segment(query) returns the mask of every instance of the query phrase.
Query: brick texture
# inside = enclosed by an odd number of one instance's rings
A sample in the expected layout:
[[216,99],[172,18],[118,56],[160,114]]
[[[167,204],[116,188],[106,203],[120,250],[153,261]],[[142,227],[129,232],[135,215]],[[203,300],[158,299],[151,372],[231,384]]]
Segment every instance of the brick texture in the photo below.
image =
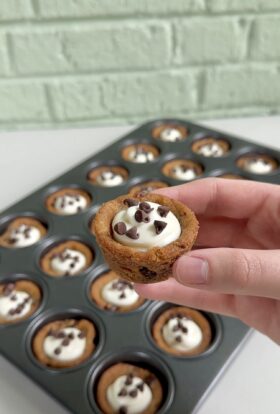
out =
[[113,0],[0,0],[0,128],[53,127],[72,125],[94,125],[115,123],[140,122],[148,118],[166,116],[198,118],[278,113],[280,105],[280,0],[274,0]]

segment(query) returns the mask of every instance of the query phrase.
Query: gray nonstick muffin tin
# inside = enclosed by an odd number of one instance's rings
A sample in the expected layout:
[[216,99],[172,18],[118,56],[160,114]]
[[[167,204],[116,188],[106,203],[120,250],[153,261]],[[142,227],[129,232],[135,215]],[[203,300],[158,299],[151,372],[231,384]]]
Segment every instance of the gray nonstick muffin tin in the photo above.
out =
[[[28,247],[16,249],[0,247],[0,283],[24,278],[33,281],[41,288],[42,296],[41,306],[29,319],[22,322],[0,326],[1,333],[0,350],[4,356],[63,405],[71,412],[78,414],[101,413],[94,396],[99,376],[106,368],[117,362],[128,362],[148,368],[158,376],[164,389],[164,397],[159,413],[186,414],[195,411],[228,362],[236,352],[248,334],[249,328],[235,319],[203,312],[210,322],[213,333],[213,340],[208,350],[201,355],[194,357],[175,357],[160,350],[154,342],[151,333],[151,326],[158,315],[171,305],[166,303],[147,301],[137,310],[123,314],[100,309],[90,298],[89,290],[93,280],[107,270],[99,248],[89,227],[95,213],[101,203],[127,193],[131,187],[139,183],[153,179],[163,181],[170,185],[175,185],[183,182],[163,175],[160,168],[167,162],[175,158],[194,160],[203,166],[203,177],[230,173],[242,175],[244,178],[278,184],[280,176],[279,168],[266,175],[257,175],[242,171],[236,166],[236,160],[242,155],[248,153],[267,154],[273,157],[279,164],[280,155],[277,151],[247,142],[231,135],[215,131],[186,121],[165,119],[146,123],[106,148],[1,213],[0,222],[0,233],[4,231],[8,221],[19,216],[29,216],[38,218],[47,228],[47,235],[37,243]],[[55,369],[44,366],[34,356],[31,344],[35,333],[44,323],[65,317],[87,318],[93,322],[98,332],[95,351],[89,359],[76,367],[64,369]],[[69,239],[80,240],[90,247],[94,254],[94,261],[88,269],[77,276],[51,277],[43,272],[39,263],[42,253],[52,245]],[[45,206],[46,197],[58,189],[71,186],[81,188],[90,194],[92,202],[88,209],[75,215],[67,216],[56,215],[48,211]],[[115,165],[124,167],[128,172],[128,180],[117,187],[100,187],[89,182],[86,177],[91,169],[104,165]],[[208,136],[226,139],[230,145],[230,151],[224,156],[217,158],[204,157],[193,153],[191,147],[194,140]],[[121,155],[122,148],[133,143],[146,143],[156,146],[159,150],[159,157],[150,163],[141,164],[125,161]],[[178,142],[164,142],[151,136],[151,130],[160,123],[175,123],[188,127],[189,135],[185,140]]]

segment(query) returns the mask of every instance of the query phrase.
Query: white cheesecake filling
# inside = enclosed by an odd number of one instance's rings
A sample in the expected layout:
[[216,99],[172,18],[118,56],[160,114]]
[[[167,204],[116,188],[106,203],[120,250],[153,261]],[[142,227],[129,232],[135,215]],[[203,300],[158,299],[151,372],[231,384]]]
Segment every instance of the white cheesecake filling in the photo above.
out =
[[9,234],[9,241],[12,247],[20,248],[29,246],[39,241],[41,237],[41,234],[38,228],[34,226],[24,225],[26,224],[22,224],[17,228],[13,229]]
[[83,210],[87,207],[87,201],[85,197],[81,195],[69,195],[65,194],[64,196],[60,196],[55,199],[54,206],[56,210],[65,215],[70,215],[75,214]]
[[264,159],[260,158],[256,159],[249,159],[249,160],[245,162],[244,167],[245,170],[256,174],[265,174],[269,173],[273,170],[273,166],[271,163]]
[[66,275],[73,275],[81,271],[85,267],[86,263],[86,258],[84,254],[77,250],[70,249],[66,248],[62,253],[54,255],[54,257],[50,260],[52,269],[59,274]]
[[63,336],[62,338],[51,335],[46,336],[43,343],[43,349],[46,355],[50,358],[60,361],[70,361],[78,358],[82,356],[85,350],[86,346],[86,338],[83,334],[81,337],[81,331],[74,327],[68,327],[60,330],[59,332]]
[[131,150],[128,155],[128,159],[133,162],[138,163],[145,163],[153,161],[155,158],[153,152],[140,149],[136,149],[138,148]]
[[[146,410],[150,404],[152,400],[152,392],[149,386],[139,377],[133,377],[127,381],[128,376],[122,375],[115,380],[107,389],[106,393],[106,397],[114,412],[118,413],[121,407],[126,407],[126,414],[139,414]],[[129,383],[129,385],[125,384]]]
[[196,178],[197,176],[197,174],[193,168],[189,167],[189,168],[187,167],[178,165],[172,169],[172,177],[183,181],[189,181]]
[[[135,217],[136,214],[140,209],[142,203],[138,204],[138,205],[125,208],[117,213],[114,218],[112,224],[114,239],[123,244],[139,250],[146,251],[154,247],[163,247],[178,239],[181,233],[181,226],[176,216],[169,210],[165,218],[161,216],[158,209],[164,206],[151,202],[144,202],[150,207],[151,211],[143,214],[148,221],[138,222]],[[124,223],[127,231],[123,234],[119,234],[116,229],[119,222]],[[157,234],[156,225],[160,221],[159,227],[165,227]],[[134,230],[135,235],[130,236],[130,232]]]
[[183,136],[179,129],[173,128],[165,128],[167,129],[163,129],[160,135],[160,138],[162,141],[171,142],[181,141],[183,138]]
[[167,323],[163,326],[162,331],[163,337],[167,344],[171,347],[179,351],[189,351],[199,346],[203,338],[203,334],[201,328],[192,320],[185,317],[182,318],[174,317],[169,319]]
[[30,295],[24,291],[20,291],[12,290],[6,295],[4,294],[0,296],[0,317],[9,320],[20,318],[24,316],[30,312],[32,304],[32,300]]
[[115,279],[105,284],[102,290],[102,296],[105,301],[110,304],[117,306],[129,306],[135,304],[139,298],[139,296],[135,290],[132,283],[118,279]]
[[220,157],[224,155],[224,151],[222,147],[217,143],[214,142],[214,143],[207,144],[200,147],[196,152],[206,157]]
[[107,187],[111,187],[119,185],[123,183],[124,182],[124,178],[119,174],[116,174],[112,171],[108,170],[103,172],[99,175],[96,178],[96,182],[101,186]]

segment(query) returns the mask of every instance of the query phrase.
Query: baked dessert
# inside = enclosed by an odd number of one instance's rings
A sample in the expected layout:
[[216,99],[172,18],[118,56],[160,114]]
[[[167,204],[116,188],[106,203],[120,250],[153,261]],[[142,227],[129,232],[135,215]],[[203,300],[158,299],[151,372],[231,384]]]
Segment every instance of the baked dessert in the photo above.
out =
[[228,153],[230,149],[230,145],[229,142],[223,139],[219,139],[211,137],[207,137],[205,138],[199,139],[195,141],[192,145],[192,151],[198,154],[202,155],[206,157],[219,157],[223,156],[227,153]]
[[110,271],[100,276],[92,283],[91,288],[91,298],[97,305],[103,309],[113,311],[124,312],[128,312],[136,309],[140,307],[145,301],[145,299],[140,297],[135,290],[132,282],[122,279],[113,271]]
[[17,322],[24,320],[28,318],[37,310],[40,305],[41,301],[41,292],[38,286],[34,283],[28,280],[19,280],[14,282],[0,283],[0,324],[9,324]]
[[89,206],[91,202],[91,198],[89,194],[85,191],[81,189],[75,188],[64,188],[54,192],[48,196],[45,203],[46,207],[50,212],[61,215],[71,215],[76,214],[85,210]]
[[96,331],[93,323],[86,319],[82,319],[78,320],[74,319],[65,319],[51,322],[45,325],[36,333],[32,343],[33,352],[37,359],[44,365],[56,368],[63,368],[72,367],[78,365],[90,357],[95,348],[94,340],[96,335]]
[[118,166],[100,166],[102,167],[97,167],[91,170],[88,174],[88,179],[92,184],[97,185],[103,187],[114,187],[123,184],[127,180],[128,176],[128,172],[125,168]]
[[159,156],[159,152],[158,148],[152,145],[146,144],[133,144],[125,147],[122,151],[122,157],[127,161],[135,163],[148,163],[153,161]]
[[130,189],[129,194],[133,197],[140,196],[144,196],[149,193],[157,189],[167,187],[169,185],[161,181],[157,181],[155,180],[153,181],[148,181],[134,186]]
[[182,141],[186,139],[188,135],[188,129],[184,126],[179,124],[173,123],[162,123],[152,129],[152,137],[159,140],[167,142],[178,142]]
[[198,232],[198,223],[194,214],[188,207],[181,203],[161,195],[151,193],[143,197],[131,198],[126,195],[110,201],[102,205],[95,217],[93,223],[93,229],[97,241],[110,268],[122,277],[133,282],[146,283],[152,283],[164,280],[170,276],[173,264],[178,257],[192,248]]
[[166,310],[157,318],[152,327],[152,335],[155,342],[163,351],[179,356],[191,356],[200,354],[206,351],[210,344],[212,335],[210,324],[203,314],[196,310],[181,306],[173,306]]
[[41,267],[44,272],[51,276],[57,277],[62,276],[73,276],[79,274],[88,268],[92,264],[93,260],[93,254],[90,248],[86,245],[80,242],[73,240],[67,240],[69,241],[62,242],[54,246],[47,251],[42,257],[40,261]]
[[170,161],[165,164],[162,169],[163,174],[174,179],[182,181],[190,181],[197,178],[203,174],[203,166],[198,163],[191,160],[181,159],[177,159]]
[[10,221],[5,230],[0,236],[0,246],[10,248],[20,248],[27,247],[36,243],[43,237],[46,235],[47,231],[46,227],[38,220],[34,218],[28,217],[19,217]]
[[279,167],[279,163],[273,158],[268,155],[262,154],[248,154],[241,156],[237,161],[237,166],[241,169],[247,172],[255,174],[263,174],[263,175],[271,173]]
[[225,173],[223,174],[222,174],[216,177],[228,179],[243,179],[245,178],[240,175],[231,173]]
[[155,414],[161,406],[163,395],[162,387],[158,379],[153,373],[148,370],[131,364],[123,363],[118,363],[106,369],[102,374],[97,384],[96,395],[97,402],[104,414]]

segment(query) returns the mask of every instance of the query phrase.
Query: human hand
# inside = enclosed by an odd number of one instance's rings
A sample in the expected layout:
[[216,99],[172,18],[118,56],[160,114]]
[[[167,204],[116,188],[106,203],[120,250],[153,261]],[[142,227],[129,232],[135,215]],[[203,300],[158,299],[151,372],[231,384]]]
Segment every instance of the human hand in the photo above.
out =
[[178,186],[157,190],[156,192],[187,204],[196,214],[200,224],[200,228],[196,245],[196,249],[180,257],[173,266],[173,277],[166,281],[154,284],[135,286],[139,294],[148,298],[172,302],[204,310],[236,317],[268,336],[280,345],[280,186],[243,180],[229,180],[218,178],[207,178]]

